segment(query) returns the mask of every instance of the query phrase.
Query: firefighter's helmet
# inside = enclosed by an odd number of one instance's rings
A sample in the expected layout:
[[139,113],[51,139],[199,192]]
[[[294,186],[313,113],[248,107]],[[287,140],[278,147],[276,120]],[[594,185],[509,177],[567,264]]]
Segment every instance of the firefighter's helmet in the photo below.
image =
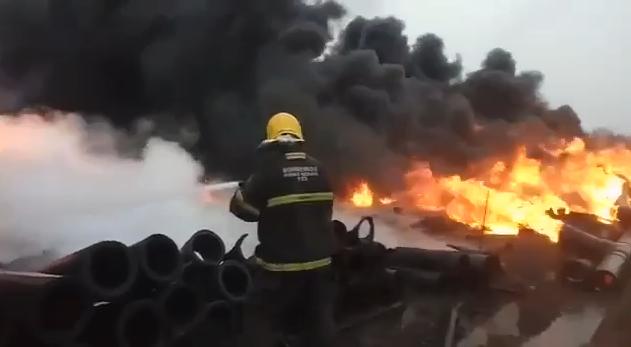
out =
[[304,141],[304,139],[300,123],[296,117],[291,114],[282,112],[274,115],[268,120],[266,132],[267,136],[267,141],[276,141],[280,137],[284,135],[291,135],[296,139],[300,141]]

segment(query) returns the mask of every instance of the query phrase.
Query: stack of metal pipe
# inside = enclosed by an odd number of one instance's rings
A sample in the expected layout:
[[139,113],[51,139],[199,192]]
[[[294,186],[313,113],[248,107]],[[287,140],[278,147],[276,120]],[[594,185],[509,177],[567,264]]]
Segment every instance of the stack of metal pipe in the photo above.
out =
[[[581,223],[574,218],[573,214],[559,213],[552,210],[547,211],[548,216],[559,220],[564,223],[559,235],[559,244],[562,256],[559,274],[561,279],[584,289],[600,291],[620,288],[622,279],[627,277],[625,273],[631,257],[631,208],[619,207],[617,215],[617,221],[613,221],[593,223]],[[600,229],[605,229],[604,234]]]
[[560,232],[559,244],[563,252],[564,258],[561,265],[560,275],[563,280],[580,286],[585,289],[600,291],[620,288],[624,278],[628,277],[629,260],[631,256],[631,209],[620,207],[618,211],[618,220],[609,225],[605,224],[608,228],[616,231],[604,236],[586,227],[567,219],[565,214],[559,214],[549,211],[547,215],[565,222]]
[[0,347],[153,347],[218,345],[233,338],[239,329],[239,312],[251,286],[251,278],[240,250],[242,239],[226,254],[223,240],[211,230],[197,231],[180,250],[176,243],[165,235],[156,234],[130,246],[114,241],[100,242],[59,259],[37,272],[12,272],[0,270]]
[[566,224],[561,231],[562,248],[567,252],[561,268],[561,276],[565,281],[577,284],[586,289],[601,291],[618,288],[624,271],[628,266],[631,253],[631,231],[627,231],[618,238],[613,240],[596,237],[581,229],[570,224]]
[[[356,226],[349,230],[341,221],[334,221],[334,229],[338,245],[338,251],[334,259],[336,268],[341,279],[342,291],[352,292],[347,297],[354,299],[364,297],[372,287],[383,289],[384,285],[394,282],[395,291],[402,284],[413,287],[426,289],[431,288],[443,288],[466,289],[475,286],[488,284],[491,278],[503,271],[497,255],[461,249],[445,250],[436,250],[404,247],[388,248],[375,240],[374,222],[372,217],[363,217]],[[363,225],[369,226],[365,236],[360,236]],[[382,290],[378,296],[384,297]]]

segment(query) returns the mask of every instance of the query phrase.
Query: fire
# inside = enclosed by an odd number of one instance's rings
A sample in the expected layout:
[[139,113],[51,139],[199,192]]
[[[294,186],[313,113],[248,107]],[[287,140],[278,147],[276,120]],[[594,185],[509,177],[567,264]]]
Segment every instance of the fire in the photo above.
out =
[[[373,206],[375,199],[375,195],[370,187],[367,182],[362,181],[357,187],[352,190],[352,194],[350,200],[353,205],[357,207],[367,208]],[[388,197],[383,197],[376,200],[381,204],[385,206],[390,205],[398,201],[394,198]]]
[[352,193],[351,201],[355,206],[360,207],[370,207],[373,205],[373,201],[374,195],[367,182],[361,182],[358,188]]
[[526,227],[548,236],[552,241],[557,242],[561,223],[545,215],[548,209],[563,209],[593,214],[605,221],[615,220],[617,200],[621,195],[626,178],[631,176],[631,150],[621,146],[591,151],[587,149],[584,141],[578,138],[566,143],[561,142],[552,148],[542,148],[550,156],[549,160],[541,160],[528,157],[526,149],[522,147],[511,161],[495,161],[473,177],[450,176],[437,178],[426,163],[419,163],[407,176],[408,187],[407,194],[421,210],[442,210],[451,219],[493,234],[517,234],[520,228]]
[[380,204],[385,205],[390,205],[396,202],[396,200],[392,198],[387,197],[379,199]]

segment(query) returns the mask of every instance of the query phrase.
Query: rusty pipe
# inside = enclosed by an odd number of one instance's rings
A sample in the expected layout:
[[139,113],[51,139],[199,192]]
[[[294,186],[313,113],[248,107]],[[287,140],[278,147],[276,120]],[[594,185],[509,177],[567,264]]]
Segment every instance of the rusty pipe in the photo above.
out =
[[201,262],[215,264],[221,261],[225,254],[225,245],[222,239],[215,233],[209,230],[200,230],[193,235],[184,245],[181,250],[181,254],[184,262]]
[[132,254],[124,244],[114,241],[103,241],[73,253],[55,261],[39,272],[57,275],[66,275],[75,278],[95,299],[108,301],[113,300],[129,292],[136,278],[137,272],[137,264]]

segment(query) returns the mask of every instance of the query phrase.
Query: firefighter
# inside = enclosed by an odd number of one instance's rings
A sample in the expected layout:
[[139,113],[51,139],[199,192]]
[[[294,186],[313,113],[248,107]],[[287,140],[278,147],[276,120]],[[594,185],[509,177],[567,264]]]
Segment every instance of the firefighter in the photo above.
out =
[[[230,203],[230,211],[239,218],[248,222],[258,222],[258,232],[259,244],[256,248],[254,258],[258,266],[254,277],[255,289],[251,296],[255,310],[264,314],[263,321],[271,322],[273,330],[278,331],[282,341],[274,341],[273,346],[303,346],[324,347],[331,346],[334,332],[333,307],[335,288],[331,265],[334,243],[332,216],[333,196],[331,186],[320,163],[303,151],[304,139],[300,123],[292,114],[280,113],[271,117],[267,125],[267,136],[258,149],[258,162],[255,172],[237,189]],[[266,346],[262,340],[256,340],[257,346]],[[286,340],[288,336],[296,337],[296,341]]]

